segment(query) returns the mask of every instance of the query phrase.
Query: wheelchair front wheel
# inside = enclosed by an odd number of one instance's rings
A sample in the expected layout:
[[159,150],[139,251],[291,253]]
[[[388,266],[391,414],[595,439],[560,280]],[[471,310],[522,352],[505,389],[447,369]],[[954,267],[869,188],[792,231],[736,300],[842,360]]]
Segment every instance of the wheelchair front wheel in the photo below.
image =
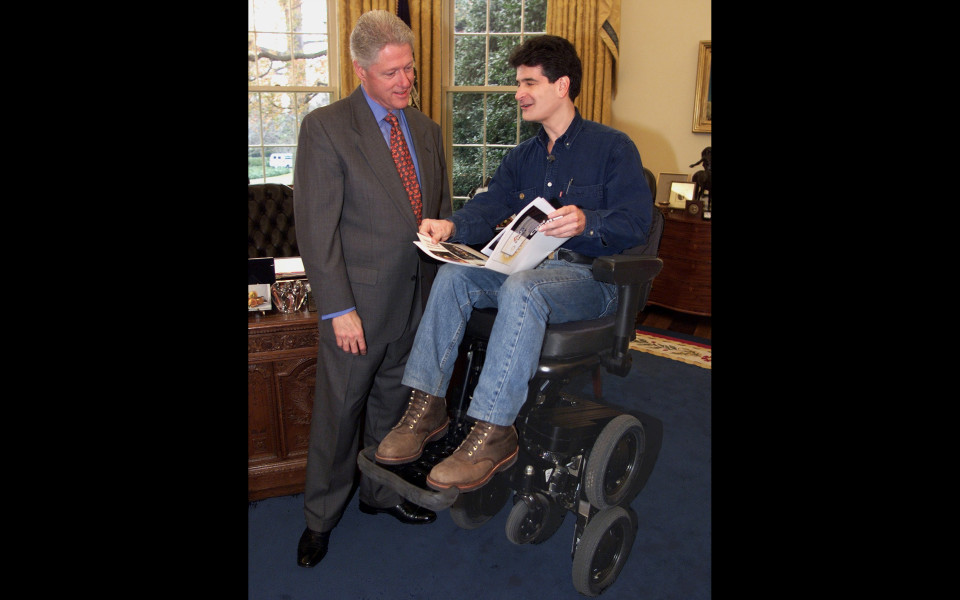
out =
[[508,516],[505,528],[507,537],[513,544],[538,544],[550,538],[559,528],[563,521],[566,511],[555,502],[542,493],[534,493],[530,504],[522,499],[515,503]]
[[450,508],[450,515],[455,524],[462,529],[476,529],[498,513],[505,504],[512,492],[500,472],[485,485],[474,491],[460,494]]
[[621,414],[613,419],[602,429],[595,442],[589,456],[584,473],[584,492],[590,504],[601,510],[617,505],[624,506],[630,503],[639,492],[640,487],[639,482],[645,447],[645,433],[642,423],[631,414]]
[[596,513],[586,525],[578,543],[574,554],[572,572],[573,585],[578,592],[589,597],[597,596],[614,582],[628,559],[637,532],[637,523],[625,507],[615,506]]

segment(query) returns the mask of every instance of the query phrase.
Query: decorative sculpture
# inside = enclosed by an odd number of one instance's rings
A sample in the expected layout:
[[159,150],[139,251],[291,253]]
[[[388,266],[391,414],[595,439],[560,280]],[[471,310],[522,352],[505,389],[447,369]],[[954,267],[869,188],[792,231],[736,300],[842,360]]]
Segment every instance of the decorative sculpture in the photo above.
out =
[[696,184],[695,188],[694,199],[698,201],[702,200],[706,201],[710,198],[711,188],[712,170],[711,166],[712,162],[712,151],[710,145],[702,150],[700,160],[689,166],[692,168],[699,165],[703,165],[703,170],[696,172],[692,177],[692,181]]

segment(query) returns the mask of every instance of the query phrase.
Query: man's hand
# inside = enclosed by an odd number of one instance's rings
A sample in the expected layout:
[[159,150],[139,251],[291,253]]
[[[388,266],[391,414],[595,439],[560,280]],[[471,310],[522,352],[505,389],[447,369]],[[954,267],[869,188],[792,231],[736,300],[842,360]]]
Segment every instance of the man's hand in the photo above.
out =
[[336,337],[337,345],[341,350],[355,354],[366,355],[367,349],[361,320],[356,310],[350,312],[332,319],[332,326]]
[[571,205],[566,205],[547,215],[548,221],[540,225],[539,230],[543,234],[555,237],[573,237],[581,234],[585,230],[586,219],[582,210],[575,206]]
[[445,241],[451,237],[455,231],[455,226],[452,221],[444,219],[440,220],[430,219],[423,219],[419,228],[419,233],[430,237],[432,243],[437,243]]

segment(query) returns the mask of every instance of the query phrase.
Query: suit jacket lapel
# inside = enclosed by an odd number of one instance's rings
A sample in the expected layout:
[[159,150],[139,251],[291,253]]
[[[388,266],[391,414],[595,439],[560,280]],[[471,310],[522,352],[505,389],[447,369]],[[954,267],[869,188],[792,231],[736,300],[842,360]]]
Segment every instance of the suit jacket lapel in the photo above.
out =
[[386,143],[359,86],[350,96],[353,111],[353,126],[357,136],[357,147],[364,156],[379,182],[383,186],[385,196],[397,204],[405,219],[416,229],[416,219],[410,207],[408,196],[393,161],[389,148]]

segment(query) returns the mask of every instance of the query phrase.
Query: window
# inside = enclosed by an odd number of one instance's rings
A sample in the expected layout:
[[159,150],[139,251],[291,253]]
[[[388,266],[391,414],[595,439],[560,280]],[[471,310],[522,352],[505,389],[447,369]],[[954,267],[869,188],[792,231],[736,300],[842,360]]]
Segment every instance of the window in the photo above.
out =
[[452,114],[443,120],[452,125],[452,181],[454,210],[460,208],[476,188],[483,186],[494,173],[506,153],[520,142],[536,134],[540,123],[523,122],[515,98],[516,90],[516,73],[506,60],[513,48],[523,42],[526,37],[545,33],[547,0],[446,0],[453,3],[452,18],[452,74],[445,74],[444,92],[449,95]]
[[[522,121],[514,96],[516,91],[515,70],[506,62],[511,50],[528,36],[545,33],[547,0],[444,0],[452,19],[452,39],[444,45],[452,55],[452,72],[443,74],[441,84],[450,101],[445,106],[442,122],[450,124],[453,203],[456,210],[491,177],[507,151],[536,133],[540,124]],[[273,182],[292,184],[300,122],[310,111],[340,98],[337,29],[337,0],[248,0],[248,175],[250,183]]]
[[339,73],[336,57],[337,44],[335,23],[336,0],[248,0],[248,175],[250,183],[276,182],[292,185],[299,125],[309,111],[337,100]]

